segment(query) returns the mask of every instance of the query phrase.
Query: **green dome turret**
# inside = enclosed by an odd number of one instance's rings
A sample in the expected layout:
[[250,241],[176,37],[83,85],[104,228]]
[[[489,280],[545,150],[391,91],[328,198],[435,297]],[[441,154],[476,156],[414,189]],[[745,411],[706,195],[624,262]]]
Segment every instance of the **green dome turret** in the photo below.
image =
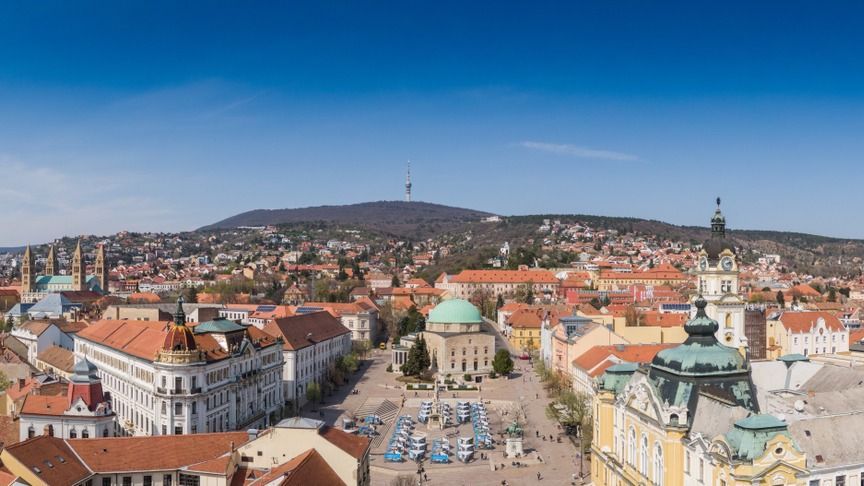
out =
[[751,379],[749,361],[736,349],[722,345],[714,336],[719,327],[716,321],[707,316],[705,310],[707,303],[701,296],[695,302],[697,309],[696,315],[683,326],[689,337],[681,345],[660,351],[653,359],[649,371],[649,378],[665,401],[676,406],[684,405],[692,412],[695,408],[699,393],[704,392],[758,413],[758,406],[754,389]]
[[466,300],[460,299],[446,300],[435,306],[430,312],[427,321],[428,323],[451,324],[478,324],[482,323],[482,317],[479,310],[472,304]]

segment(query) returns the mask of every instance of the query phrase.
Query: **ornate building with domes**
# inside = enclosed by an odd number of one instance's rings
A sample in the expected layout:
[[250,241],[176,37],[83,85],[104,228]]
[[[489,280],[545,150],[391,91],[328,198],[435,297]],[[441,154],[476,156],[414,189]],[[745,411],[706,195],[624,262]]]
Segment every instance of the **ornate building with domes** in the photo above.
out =
[[172,322],[153,321],[105,320],[95,322],[74,336],[74,353],[79,358],[86,358],[96,366],[103,388],[110,394],[112,406],[118,417],[117,435],[176,435],[226,431],[269,426],[280,417],[284,401],[282,340],[252,326],[244,326],[224,318],[195,324],[188,323],[180,300]]
[[748,344],[745,334],[745,303],[739,296],[739,268],[734,246],[726,237],[726,220],[720,209],[720,198],[717,198],[717,206],[711,221],[711,237],[703,243],[699,256],[696,271],[698,281],[698,293],[707,301],[706,314],[720,324],[716,333],[717,339],[726,345],[743,350]]
[[705,312],[709,302],[702,298],[696,298],[696,315],[684,325],[689,338],[681,345],[659,352],[649,366],[622,363],[608,368],[595,384],[596,394],[592,405],[594,434],[592,444],[591,477],[594,485],[652,485],[656,486],[739,485],[785,486],[806,484],[806,457],[793,440],[786,423],[773,416],[761,413],[748,359],[736,349],[723,344],[716,338],[720,325]]

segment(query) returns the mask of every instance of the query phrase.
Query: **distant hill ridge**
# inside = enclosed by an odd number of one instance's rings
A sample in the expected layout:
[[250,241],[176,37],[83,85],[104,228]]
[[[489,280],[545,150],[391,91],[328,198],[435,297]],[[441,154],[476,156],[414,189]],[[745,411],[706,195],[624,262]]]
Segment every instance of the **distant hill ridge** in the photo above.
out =
[[326,222],[348,224],[382,223],[393,224],[440,222],[463,222],[476,221],[492,215],[492,213],[423,202],[377,201],[337,206],[332,205],[289,209],[257,209],[238,214],[198,229],[205,230],[234,228],[242,226],[260,226],[322,221]]

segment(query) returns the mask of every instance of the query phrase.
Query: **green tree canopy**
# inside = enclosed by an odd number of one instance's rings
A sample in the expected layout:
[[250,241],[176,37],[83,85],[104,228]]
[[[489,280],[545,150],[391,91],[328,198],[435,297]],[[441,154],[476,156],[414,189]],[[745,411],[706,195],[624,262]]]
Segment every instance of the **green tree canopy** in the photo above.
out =
[[493,369],[497,374],[506,375],[512,371],[515,366],[508,350],[504,349],[499,349],[496,353],[493,362]]

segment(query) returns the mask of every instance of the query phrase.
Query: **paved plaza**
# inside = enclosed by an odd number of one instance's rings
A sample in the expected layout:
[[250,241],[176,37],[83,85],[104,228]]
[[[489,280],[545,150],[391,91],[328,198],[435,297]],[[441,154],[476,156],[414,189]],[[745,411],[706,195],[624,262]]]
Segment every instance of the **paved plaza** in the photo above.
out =
[[[539,380],[526,361],[516,360],[516,368],[510,379],[483,380],[478,391],[441,392],[440,399],[452,402],[456,400],[483,401],[489,410],[491,431],[497,443],[492,451],[478,451],[473,461],[466,464],[455,461],[449,464],[431,464],[427,459],[422,464],[428,480],[423,485],[501,485],[505,479],[509,485],[520,485],[538,482],[537,473],[541,475],[540,483],[559,485],[572,484],[573,475],[580,473],[577,449],[559,429],[557,425],[545,416],[545,406],[549,402]],[[399,375],[385,371],[391,358],[389,351],[374,350],[349,382],[326,398],[314,413],[308,405],[302,414],[325,420],[329,424],[341,427],[342,418],[362,417],[380,410],[385,423],[377,427],[378,437],[373,442],[370,460],[373,486],[388,486],[393,479],[400,475],[410,475],[416,482],[418,465],[412,462],[396,463],[385,462],[383,457],[396,415],[410,415],[416,418],[420,401],[434,398],[432,392],[404,391],[402,383],[396,380]],[[503,458],[503,432],[516,417],[524,430],[523,446],[526,454],[520,461],[524,466],[515,468],[512,460]],[[443,430],[428,430],[429,441],[438,436],[448,436],[455,447],[455,437],[471,435],[471,422],[457,428],[449,427]],[[426,424],[417,424],[417,431],[427,432]],[[486,453],[486,460],[480,459],[480,452]],[[584,468],[586,475],[590,465],[586,462]],[[350,393],[355,389],[359,390],[357,394]]]

